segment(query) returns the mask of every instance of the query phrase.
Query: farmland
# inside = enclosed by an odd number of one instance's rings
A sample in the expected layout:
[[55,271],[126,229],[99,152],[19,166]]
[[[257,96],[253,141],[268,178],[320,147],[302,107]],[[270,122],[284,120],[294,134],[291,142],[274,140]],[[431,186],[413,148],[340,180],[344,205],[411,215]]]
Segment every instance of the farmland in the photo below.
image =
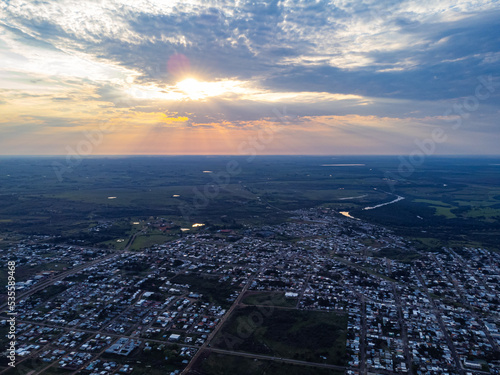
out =
[[[61,242],[75,242],[87,245],[122,249],[130,238],[153,218],[164,218],[175,228],[167,233],[149,232],[137,237],[132,249],[137,250],[181,235],[180,227],[190,228],[193,223],[205,223],[207,229],[240,229],[245,226],[275,224],[288,220],[290,210],[322,206],[349,212],[356,217],[374,223],[389,226],[403,235],[430,240],[438,240],[438,246],[454,242],[475,243],[497,248],[500,236],[499,222],[500,218],[500,169],[493,158],[429,158],[409,176],[398,173],[399,161],[394,157],[332,156],[316,157],[258,157],[251,161],[243,157],[151,157],[87,158],[58,177],[53,165],[65,160],[47,157],[0,158],[0,247],[4,248],[21,236],[32,235],[58,236]],[[395,195],[402,196],[404,200],[372,210],[362,209],[393,200]],[[104,223],[110,223],[98,231],[92,230]],[[139,221],[141,226],[132,224]]]

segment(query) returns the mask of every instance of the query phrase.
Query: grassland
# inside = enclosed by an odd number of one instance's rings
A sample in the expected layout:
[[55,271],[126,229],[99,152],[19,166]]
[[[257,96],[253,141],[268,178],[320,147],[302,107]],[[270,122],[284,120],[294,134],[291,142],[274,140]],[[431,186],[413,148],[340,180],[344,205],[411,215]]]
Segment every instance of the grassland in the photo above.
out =
[[136,237],[133,243],[130,247],[130,250],[139,250],[150,247],[156,244],[162,244],[166,242],[171,240],[176,237],[175,235],[163,234],[146,234],[144,235],[140,235]]
[[[0,326],[0,347],[2,348],[6,348],[9,346],[8,344],[10,340],[9,340],[7,336],[9,331],[9,326],[5,325],[6,326],[1,325],[3,326]],[[6,364],[2,361],[0,361],[0,366]]]
[[296,306],[297,302],[297,298],[285,298],[284,293],[280,292],[247,292],[243,298],[242,301],[243,304],[252,305],[260,305],[280,307],[288,307],[292,308]]
[[448,204],[440,201],[427,199],[416,199],[413,201],[421,203],[426,203],[432,206],[438,206],[448,207],[452,206]]
[[268,374],[277,375],[339,375],[343,374],[342,372],[312,367],[272,362],[273,361],[258,360],[214,353],[200,357],[199,361],[195,364],[193,369],[188,375],[200,374],[209,375],[264,375]]
[[440,215],[445,217],[449,219],[452,219],[457,217],[452,211],[452,209],[457,208],[452,206],[453,207],[436,207],[436,215]]
[[[48,262],[41,265],[31,266],[27,265],[23,266],[18,266],[16,269],[16,281],[25,281],[31,278],[37,274],[44,271],[62,271],[69,267],[71,263],[63,262]],[[5,287],[8,277],[6,268],[4,269],[0,269],[0,286]]]
[[41,370],[49,364],[38,359],[27,359],[20,363],[18,362],[14,368],[10,367],[3,374],[12,375],[24,375],[33,374]]
[[384,257],[406,263],[410,263],[420,257],[419,253],[414,251],[402,250],[391,248],[386,248],[374,253],[373,256],[378,257]]
[[189,290],[203,294],[202,299],[214,303],[216,303],[224,307],[228,307],[232,304],[227,300],[235,290],[228,282],[219,282],[218,278],[214,277],[203,276],[192,274],[181,274],[174,277],[171,281],[178,284],[188,284],[192,287]]
[[302,360],[312,362],[322,362],[343,366],[346,362],[346,341],[347,317],[343,315],[313,311],[274,309],[267,313],[261,308],[252,306],[237,309],[225,324],[214,340],[214,346],[223,349],[229,349],[286,358]]
[[[58,180],[52,163],[64,163],[64,158],[22,158],[0,159],[0,169],[4,177],[0,189],[0,238],[24,237],[35,234],[61,236],[60,242],[78,241],[83,244],[121,249],[124,245],[116,240],[129,238],[134,232],[132,220],[145,221],[152,217],[160,217],[183,227],[189,227],[197,221],[217,227],[237,227],[280,223],[288,218],[290,210],[322,206],[350,212],[356,217],[393,228],[401,234],[415,236],[416,231],[425,233],[422,237],[435,238],[445,243],[452,241],[478,242],[497,249],[500,242],[500,189],[498,185],[500,170],[493,159],[430,158],[411,175],[404,178],[398,175],[398,158],[353,156],[337,157],[259,157],[249,163],[245,157],[185,157],[88,158],[64,173],[62,180]],[[393,197],[390,193],[405,196],[405,201],[366,212],[362,208],[390,201]],[[238,162],[240,171],[236,174],[217,181],[218,174],[224,172],[229,162]],[[89,233],[89,228],[103,221],[113,221],[115,226],[99,233]],[[163,238],[139,238],[133,248],[142,248]],[[356,167],[322,167],[331,163],[364,164]],[[207,198],[203,191],[216,191]],[[8,240],[0,241],[1,248],[7,246]],[[387,172],[396,177],[387,179]],[[215,173],[202,173],[208,169]]]
[[179,357],[179,347],[176,345],[163,345],[156,343],[150,343],[153,349],[149,351],[135,350],[130,356],[126,357],[114,354],[104,353],[102,357],[103,361],[114,361],[120,366],[128,364],[134,369],[130,374],[137,375],[145,374],[152,375],[160,375],[169,374],[182,366],[181,363],[186,357]]

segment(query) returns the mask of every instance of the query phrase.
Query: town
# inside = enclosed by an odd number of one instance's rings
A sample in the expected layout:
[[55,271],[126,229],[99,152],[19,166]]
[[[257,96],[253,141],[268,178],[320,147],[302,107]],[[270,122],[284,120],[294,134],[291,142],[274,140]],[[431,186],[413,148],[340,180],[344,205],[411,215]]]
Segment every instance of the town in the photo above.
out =
[[[292,211],[290,221],[277,225],[221,231],[215,236],[205,228],[191,234],[182,234],[177,239],[137,251],[88,248],[75,245],[51,244],[51,237],[31,239],[1,254],[0,261],[4,269],[11,260],[19,267],[26,264],[36,265],[40,271],[17,282],[16,368],[12,369],[3,361],[0,373],[37,374],[141,374],[145,373],[194,374],[211,355],[236,356],[299,366],[314,374],[316,368],[351,374],[500,374],[500,254],[482,248],[462,247],[434,249],[428,252],[416,251],[412,242],[382,227],[343,216],[332,209],[315,209]],[[305,352],[297,346],[293,357],[276,350],[265,349],[243,345],[266,325],[266,320],[292,312],[326,320],[338,322],[337,336],[325,341],[327,350]],[[247,310],[251,311],[246,330],[231,328]],[[1,334],[7,331],[6,304],[2,309]],[[58,267],[43,270],[48,259]]]

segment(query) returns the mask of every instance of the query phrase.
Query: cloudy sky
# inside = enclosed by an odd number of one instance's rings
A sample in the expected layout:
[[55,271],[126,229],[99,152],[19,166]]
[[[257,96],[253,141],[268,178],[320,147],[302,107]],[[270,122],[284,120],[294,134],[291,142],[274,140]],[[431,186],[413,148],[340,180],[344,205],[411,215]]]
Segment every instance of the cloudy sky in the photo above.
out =
[[426,143],[437,154],[500,154],[500,5],[499,1],[453,0],[335,0],[331,1],[117,0],[82,1],[70,0],[4,0],[0,7],[0,154],[66,155],[73,152],[84,154],[244,154],[410,154]]

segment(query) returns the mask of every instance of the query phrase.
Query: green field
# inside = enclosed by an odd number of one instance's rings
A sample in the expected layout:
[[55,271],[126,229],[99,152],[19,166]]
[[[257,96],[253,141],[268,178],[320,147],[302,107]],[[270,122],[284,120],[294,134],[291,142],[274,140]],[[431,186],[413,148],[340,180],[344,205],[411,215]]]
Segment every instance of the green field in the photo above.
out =
[[346,361],[346,342],[347,316],[331,313],[311,311],[276,309],[253,307],[244,307],[234,311],[232,315],[215,338],[213,346],[219,348],[300,360],[338,365],[344,365]]
[[[101,357],[102,360],[107,361],[115,361],[120,367],[125,364],[129,364],[134,370],[130,374],[137,375],[147,374],[150,375],[160,375],[169,374],[175,370],[182,369],[185,365],[181,364],[185,357],[179,356],[179,347],[178,345],[151,343],[151,351],[136,350],[126,357],[108,353],[104,353]],[[121,374],[117,370],[116,374]]]
[[[7,336],[7,335],[9,331],[9,326],[5,325],[6,326],[0,326],[0,347],[3,348],[7,348],[10,341]],[[0,365],[5,365],[4,361],[5,359],[3,356],[1,361],[0,359]]]
[[[15,273],[16,281],[25,281],[30,279],[34,276],[44,271],[53,271],[57,272],[65,270],[73,264],[66,262],[48,262],[40,265],[32,266],[26,265],[18,266]],[[7,284],[7,273],[6,269],[0,269],[0,285],[3,289]]]
[[342,372],[314,367],[297,365],[293,365],[276,362],[246,358],[242,357],[213,353],[207,355],[202,355],[199,361],[195,364],[193,369],[188,375],[202,374],[207,375],[273,375],[340,375],[344,373]]
[[130,250],[139,250],[150,247],[157,244],[163,244],[177,237],[175,235],[163,234],[147,234],[145,235],[140,235],[136,237],[133,243],[130,247]]
[[457,217],[451,210],[457,207],[436,207],[436,215],[440,215],[450,219],[456,218]]
[[252,305],[260,305],[282,307],[287,307],[294,308],[297,303],[297,298],[285,298],[285,294],[282,292],[247,292],[243,298],[242,301],[243,304]]
[[402,250],[391,248],[384,248],[377,252],[374,252],[373,256],[378,257],[384,257],[406,263],[410,263],[420,257],[419,253],[414,251]]
[[469,211],[464,214],[464,217],[468,218],[483,219],[491,219],[500,217],[500,209],[496,209],[489,207],[472,207]]
[[203,294],[202,299],[219,305],[226,308],[232,304],[227,300],[235,290],[236,288],[227,282],[219,282],[217,277],[206,277],[194,274],[181,274],[174,277],[171,281],[172,283],[183,284],[188,284],[191,286],[190,291]]
[[452,206],[448,204],[440,201],[425,199],[416,199],[413,201],[421,203],[426,203],[432,206],[438,206],[448,207]]
[[[289,219],[291,210],[323,206],[350,212],[355,217],[391,228],[403,236],[423,232],[422,237],[435,238],[445,244],[455,241],[479,242],[485,247],[498,249],[500,241],[500,186],[500,171],[494,158],[458,158],[430,157],[409,176],[398,175],[399,159],[395,157],[341,156],[261,156],[250,162],[244,157],[223,156],[214,156],[89,158],[67,172],[62,180],[57,180],[52,163],[65,163],[64,158],[13,158],[0,160],[0,167],[7,178],[3,179],[0,189],[0,238],[25,237],[32,234],[58,236],[60,242],[122,249],[126,245],[116,240],[127,239],[151,218],[162,218],[176,226],[189,227],[195,222],[207,223],[207,227],[237,229],[254,225],[277,224]],[[139,237],[133,249],[147,247],[164,239]],[[239,172],[231,176],[219,177],[231,162],[238,162]],[[403,201],[371,210],[363,208],[389,202],[395,194],[405,197]],[[90,229],[103,221],[114,224],[98,232]],[[355,167],[322,167],[332,163],[361,164]],[[131,225],[133,221],[142,222],[138,229]],[[6,247],[5,241],[1,241],[0,246]],[[202,173],[208,169],[214,173]]]
[[48,366],[48,363],[42,361],[37,359],[27,359],[21,362],[18,360],[15,368],[10,367],[3,373],[10,375],[27,375],[35,373],[39,371]]

